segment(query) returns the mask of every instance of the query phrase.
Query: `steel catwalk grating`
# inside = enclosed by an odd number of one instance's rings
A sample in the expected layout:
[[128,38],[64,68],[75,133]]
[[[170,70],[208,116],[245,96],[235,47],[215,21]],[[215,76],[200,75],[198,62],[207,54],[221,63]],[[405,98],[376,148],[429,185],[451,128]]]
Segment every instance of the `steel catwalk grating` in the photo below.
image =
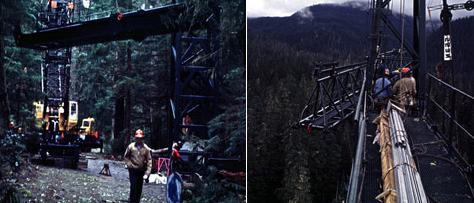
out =
[[456,165],[454,156],[449,154],[443,142],[437,138],[433,132],[428,127],[425,122],[421,121],[416,122],[411,118],[406,118],[404,123],[408,134],[411,138],[412,144],[414,146],[413,153],[416,158],[424,188],[427,194],[432,202],[457,202],[455,203],[473,202],[474,200],[470,193],[469,187],[460,170]]

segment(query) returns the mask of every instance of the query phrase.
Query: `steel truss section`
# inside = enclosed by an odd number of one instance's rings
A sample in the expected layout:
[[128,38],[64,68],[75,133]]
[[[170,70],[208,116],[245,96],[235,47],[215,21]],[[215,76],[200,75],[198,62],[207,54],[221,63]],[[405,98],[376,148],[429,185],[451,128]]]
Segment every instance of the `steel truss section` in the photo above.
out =
[[[426,73],[426,50],[425,27],[425,0],[413,1],[413,33],[408,38],[406,33],[400,32],[392,21],[387,11],[389,3],[393,0],[372,0],[370,13],[371,11],[371,45],[368,64],[367,75],[369,79],[366,84],[369,89],[371,87],[370,83],[375,81],[376,79],[377,60],[382,51],[387,51],[381,47],[382,38],[381,34],[384,26],[400,43],[403,43],[403,51],[399,52],[403,54],[405,50],[409,53],[414,76],[417,80],[417,87],[420,87],[418,92],[422,95],[424,94],[423,83],[423,78]],[[421,101],[424,98],[420,97]],[[406,39],[413,39],[411,41]]]
[[340,67],[336,67],[336,64],[329,64],[330,68],[322,69],[319,67],[315,69],[316,84],[308,101],[300,115],[300,120],[297,125],[307,128],[327,129],[333,127],[354,113],[356,109],[360,92],[364,80],[366,65],[368,65],[364,62]]
[[[45,100],[43,116],[45,120],[47,115],[50,126],[44,126],[45,141],[54,140],[54,135],[59,133],[59,125],[65,126],[66,124],[69,109],[67,108],[69,101],[70,72],[71,60],[71,48],[61,48],[63,49],[47,50],[44,53],[42,68],[43,81]],[[70,23],[70,12],[67,6],[70,1],[56,1],[57,3],[56,8],[51,8],[54,6],[48,5],[44,12],[40,13],[40,19],[45,26],[50,27],[58,27]],[[63,116],[63,123],[59,123],[59,114],[61,109],[64,111]],[[46,133],[46,127],[48,127],[48,131],[53,132],[54,133]]]
[[[199,30],[176,34],[174,40],[172,47],[172,57],[173,61],[171,70],[174,70],[174,94],[171,102],[173,119],[173,131],[170,137],[170,142],[181,140],[181,136],[185,134],[192,134],[202,138],[208,138],[207,130],[208,130],[207,124],[213,117],[216,110],[215,102],[218,98],[218,81],[219,77],[218,72],[220,52],[220,47],[218,38],[219,34],[219,20],[220,12],[218,6],[213,6],[211,2],[209,5],[212,11],[206,20],[209,28],[206,30]],[[192,122],[183,122],[187,114],[192,120]]]
[[[124,13],[118,13],[112,14],[108,17],[88,21],[78,22],[72,22],[60,19],[67,19],[70,13],[66,12],[59,12],[42,14],[40,18],[48,21],[44,24],[49,27],[37,30],[37,32],[25,34],[18,30],[15,36],[16,43],[20,47],[30,48],[39,50],[63,48],[68,47],[122,40],[132,39],[137,40],[144,40],[147,36],[173,33],[185,30],[201,29],[207,26],[203,23],[196,23],[205,21],[198,20],[192,24],[189,22],[183,22],[178,18],[182,15],[186,8],[183,3],[179,3],[146,10],[142,10]],[[60,13],[62,17],[57,17]]]

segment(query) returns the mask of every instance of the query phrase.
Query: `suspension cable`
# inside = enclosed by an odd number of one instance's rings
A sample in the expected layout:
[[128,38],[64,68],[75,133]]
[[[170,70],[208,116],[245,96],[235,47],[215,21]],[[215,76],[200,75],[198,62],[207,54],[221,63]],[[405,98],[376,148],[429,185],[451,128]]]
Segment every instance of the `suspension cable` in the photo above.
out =
[[403,51],[404,45],[403,47],[404,41],[404,24],[405,20],[404,16],[405,6],[405,0],[401,0],[400,8],[401,18],[401,39],[400,56],[400,67],[402,67],[403,63]]

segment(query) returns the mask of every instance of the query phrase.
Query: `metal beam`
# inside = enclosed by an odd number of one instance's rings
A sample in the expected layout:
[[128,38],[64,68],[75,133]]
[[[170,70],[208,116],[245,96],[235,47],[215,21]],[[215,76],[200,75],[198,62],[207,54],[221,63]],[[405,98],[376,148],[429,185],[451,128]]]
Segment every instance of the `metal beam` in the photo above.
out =
[[[418,56],[418,68],[414,69],[414,76],[416,79],[418,90],[418,95],[419,101],[422,101],[424,97],[424,93],[426,92],[426,88],[424,83],[425,79],[426,72],[426,46],[425,27],[426,21],[425,4],[425,0],[419,0],[413,2],[413,11],[414,15],[413,28],[413,42],[415,51]],[[420,104],[423,105],[423,103]]]
[[188,22],[180,22],[179,17],[186,9],[185,4],[180,3],[147,10],[142,10],[125,13],[119,13],[113,14],[109,17],[88,21],[69,24],[63,26],[44,29],[39,30],[34,33],[25,34],[18,31],[15,35],[16,42],[19,47],[29,48],[41,50],[77,46],[89,44],[100,43],[127,39],[142,40],[148,36],[173,33],[190,30],[199,29],[206,27],[205,20],[195,24]]
[[[390,30],[401,43],[402,39],[400,32],[399,34],[399,32],[390,20],[385,14],[381,12],[381,19]],[[407,40],[404,40],[403,42],[403,46],[406,48],[410,55],[414,58],[418,58],[418,56],[414,49],[412,45],[407,42]]]
[[384,8],[392,1],[390,0],[386,0],[383,2],[382,3],[380,7],[380,8]]

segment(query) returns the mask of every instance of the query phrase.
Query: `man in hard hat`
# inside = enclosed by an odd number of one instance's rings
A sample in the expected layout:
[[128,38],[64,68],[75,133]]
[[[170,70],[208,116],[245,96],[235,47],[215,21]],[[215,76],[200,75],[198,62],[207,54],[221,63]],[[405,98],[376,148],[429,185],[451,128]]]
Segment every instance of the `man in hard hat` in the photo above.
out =
[[182,164],[183,164],[179,151],[181,147],[181,142],[176,143],[176,142],[172,144],[172,145],[171,162],[170,164],[171,168],[171,173],[176,172],[182,168],[183,167]]
[[129,199],[131,203],[136,203],[140,202],[141,195],[142,191],[143,181],[149,178],[152,166],[152,160],[150,148],[145,144],[143,143],[144,133],[142,130],[138,129],[135,133],[135,142],[132,142],[127,148],[124,157],[127,167],[129,171],[130,187],[130,195]]
[[408,68],[402,68],[401,73],[403,78],[397,81],[393,87],[392,91],[395,96],[396,101],[401,105],[404,107],[408,114],[410,114],[409,112],[414,105],[415,104],[416,88],[416,84],[415,80],[411,78],[411,70]]
[[390,70],[386,67],[381,74],[381,75],[375,82],[373,91],[375,99],[374,103],[375,103],[376,110],[379,111],[384,107],[387,102],[388,99],[391,95],[391,83],[388,77],[390,76]]
[[183,181],[179,173],[177,173],[179,169],[178,169],[181,162],[181,157],[179,152],[180,146],[180,144],[176,142],[172,144],[171,161],[171,165],[170,169],[171,173],[169,177],[168,176],[167,187],[167,202],[172,203],[177,203],[182,202],[181,196]]

